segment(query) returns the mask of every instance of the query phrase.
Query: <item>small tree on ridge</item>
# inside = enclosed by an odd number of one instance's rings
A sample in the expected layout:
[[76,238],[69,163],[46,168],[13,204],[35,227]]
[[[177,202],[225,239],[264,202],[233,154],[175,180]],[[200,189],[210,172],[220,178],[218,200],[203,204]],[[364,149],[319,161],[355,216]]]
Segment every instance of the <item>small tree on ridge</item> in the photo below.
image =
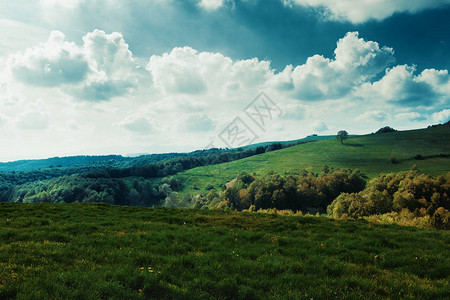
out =
[[337,133],[336,138],[337,139],[341,142],[342,145],[343,143],[343,141],[347,139],[348,139],[348,132],[344,130],[342,130]]

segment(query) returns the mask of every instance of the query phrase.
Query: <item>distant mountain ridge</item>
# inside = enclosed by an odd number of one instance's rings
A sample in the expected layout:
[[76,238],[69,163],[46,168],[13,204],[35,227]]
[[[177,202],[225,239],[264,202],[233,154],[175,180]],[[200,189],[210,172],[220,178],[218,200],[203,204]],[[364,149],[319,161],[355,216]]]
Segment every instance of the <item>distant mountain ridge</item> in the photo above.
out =
[[[206,150],[198,150],[187,153],[174,153],[138,154],[129,156],[115,155],[84,155],[61,157],[56,157],[41,159],[20,160],[9,162],[4,162],[0,163],[0,172],[15,172],[32,171],[41,169],[67,167],[73,167],[87,165],[101,165],[107,167],[127,167],[144,165],[150,163],[158,162],[163,160],[181,156],[191,156],[204,155],[204,152],[231,152],[238,151],[238,149],[225,149],[215,148]],[[290,141],[282,141],[264,142],[240,147],[239,150],[244,150],[255,149],[259,147],[266,147],[273,144],[277,144],[286,145],[294,143],[325,140],[334,138],[334,136],[321,136],[313,135],[304,138]]]
[[122,161],[128,161],[134,159],[129,157],[124,157],[120,155],[85,156],[79,156],[59,157],[55,157],[44,159],[21,160],[10,162],[0,163],[0,172],[23,171],[29,171],[39,169],[49,168],[54,167],[69,167],[79,165],[91,164],[103,162]]

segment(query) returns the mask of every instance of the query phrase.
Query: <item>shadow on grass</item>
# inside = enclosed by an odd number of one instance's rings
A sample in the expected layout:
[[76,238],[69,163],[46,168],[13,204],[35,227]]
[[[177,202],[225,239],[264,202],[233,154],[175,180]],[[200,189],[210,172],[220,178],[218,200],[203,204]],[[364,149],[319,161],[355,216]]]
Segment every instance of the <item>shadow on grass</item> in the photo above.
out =
[[351,147],[362,147],[365,145],[356,143],[352,144],[344,143],[343,145]]

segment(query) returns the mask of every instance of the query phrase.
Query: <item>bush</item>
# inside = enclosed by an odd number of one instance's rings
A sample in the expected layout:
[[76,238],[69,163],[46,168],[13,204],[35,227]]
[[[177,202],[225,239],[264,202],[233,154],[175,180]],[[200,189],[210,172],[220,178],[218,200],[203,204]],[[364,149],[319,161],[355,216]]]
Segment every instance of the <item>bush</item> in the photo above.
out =
[[391,164],[395,164],[399,163],[399,162],[393,155],[389,160]]
[[394,132],[398,131],[396,130],[395,129],[388,126],[381,128],[375,133],[377,134],[384,133]]
[[[450,201],[447,199],[450,194],[450,173],[444,176],[440,176],[436,178],[421,173],[415,170],[411,171],[387,174],[382,174],[370,181],[369,186],[361,192],[355,193],[344,193],[339,196],[328,206],[327,210],[330,215],[334,217],[339,218],[345,214],[352,218],[365,217],[373,215],[381,215],[393,213],[400,213],[400,217],[396,221],[403,220],[400,222],[408,223],[413,219],[420,218],[414,222],[423,224],[425,219],[430,226],[441,229],[448,229],[450,214],[448,211],[450,208]],[[383,218],[390,218],[390,216],[386,216]],[[411,220],[406,222],[406,219]]]
[[321,212],[325,211],[327,206],[341,193],[353,193],[363,190],[365,186],[365,181],[362,175],[358,170],[352,171],[348,169],[330,169],[320,174],[315,174],[311,172],[303,172],[302,174],[295,176],[290,175],[284,176],[272,171],[268,173],[262,178],[257,178],[245,173],[241,173],[234,181],[234,185],[229,185],[223,194],[223,198],[231,205],[238,210],[245,210],[253,205],[256,210],[275,208],[279,210],[290,210],[295,211],[300,210],[314,212],[320,211]]
[[436,228],[441,229],[447,230],[450,229],[450,212],[446,209],[442,207],[439,207],[432,216],[431,221],[432,226]]
[[425,158],[420,154],[416,154],[414,157],[415,160],[421,160]]

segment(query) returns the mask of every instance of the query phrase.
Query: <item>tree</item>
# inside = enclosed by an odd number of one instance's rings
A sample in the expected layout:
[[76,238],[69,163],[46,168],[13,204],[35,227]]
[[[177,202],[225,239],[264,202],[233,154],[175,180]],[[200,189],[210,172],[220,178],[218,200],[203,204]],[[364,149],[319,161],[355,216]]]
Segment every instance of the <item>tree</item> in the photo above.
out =
[[348,132],[344,130],[342,130],[337,133],[336,138],[337,139],[341,142],[342,145],[343,143],[343,141],[347,139],[348,139]]
[[375,133],[377,134],[384,133],[394,132],[398,131],[396,130],[395,129],[388,126],[381,128]]

